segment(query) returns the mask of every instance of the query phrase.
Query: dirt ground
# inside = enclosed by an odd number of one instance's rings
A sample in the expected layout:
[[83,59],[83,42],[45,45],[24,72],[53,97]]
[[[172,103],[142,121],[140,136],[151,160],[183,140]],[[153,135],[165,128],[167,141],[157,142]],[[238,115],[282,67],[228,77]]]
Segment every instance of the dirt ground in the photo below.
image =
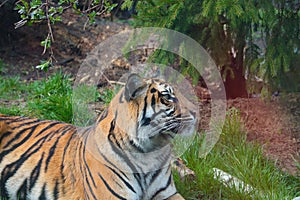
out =
[[[51,69],[47,72],[37,70],[34,66],[38,65],[41,59],[46,59],[48,55],[42,55],[43,49],[40,45],[40,41],[46,37],[47,33],[47,25],[42,25],[31,27],[23,27],[15,31],[12,35],[13,40],[7,42],[7,44],[0,46],[0,59],[10,67],[3,73],[7,76],[11,76],[19,74],[24,81],[32,81],[44,77],[54,71],[61,70],[65,73],[74,75],[88,52],[96,45],[110,36],[128,28],[128,24],[105,21],[98,21],[94,26],[88,26],[84,29],[85,19],[76,15],[71,14],[60,23],[53,27],[55,39],[53,49],[56,61]],[[248,140],[252,142],[258,142],[263,148],[265,155],[276,162],[276,163],[282,170],[295,175],[300,175],[299,168],[297,170],[297,163],[300,164],[300,130],[299,125],[300,117],[300,95],[291,96],[285,95],[286,99],[284,99],[280,96],[269,101],[265,101],[258,98],[236,99],[228,101],[228,108],[233,106],[239,109],[245,125]],[[204,88],[198,87],[198,93],[206,93]],[[210,116],[204,115],[204,119]]]
[[[295,121],[297,117],[292,115],[285,103],[280,102],[279,97],[276,97],[279,99],[274,99],[270,101],[265,101],[258,98],[240,99],[229,100],[228,103],[229,107],[233,106],[239,109],[244,122],[244,126],[247,132],[247,140],[258,142],[263,148],[265,155],[276,162],[277,166],[281,168],[283,171],[288,172],[294,175],[299,174],[299,169],[297,169],[297,162],[299,166],[300,160],[300,130]],[[298,100],[300,99],[298,95]]]

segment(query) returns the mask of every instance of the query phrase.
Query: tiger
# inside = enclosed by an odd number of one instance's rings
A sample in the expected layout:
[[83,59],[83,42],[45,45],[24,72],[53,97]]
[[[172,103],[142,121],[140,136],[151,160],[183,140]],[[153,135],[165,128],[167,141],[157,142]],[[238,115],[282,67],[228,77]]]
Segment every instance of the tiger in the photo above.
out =
[[0,197],[7,199],[18,199],[81,200],[85,199],[90,200],[160,200],[164,199],[175,200],[181,200],[185,199],[177,192],[174,182],[171,168],[172,152],[172,141],[175,136],[182,133],[195,131],[196,117],[195,111],[184,106],[178,97],[180,93],[170,84],[160,79],[152,78],[147,79],[135,74],[130,74],[123,88],[119,91],[111,101],[106,110],[101,113],[93,125],[86,127],[80,127],[63,122],[18,116],[0,115]]

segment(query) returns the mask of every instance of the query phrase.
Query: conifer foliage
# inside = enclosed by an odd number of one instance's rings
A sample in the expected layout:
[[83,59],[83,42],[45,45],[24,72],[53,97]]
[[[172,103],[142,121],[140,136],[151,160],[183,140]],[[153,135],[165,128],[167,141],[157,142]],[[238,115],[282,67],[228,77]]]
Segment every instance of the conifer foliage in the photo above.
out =
[[[277,0],[271,1],[249,0],[204,0],[200,1],[186,0],[139,0],[136,9],[137,13],[135,23],[137,27],[148,26],[169,28],[183,33],[188,35],[200,43],[211,55],[222,73],[228,98],[244,97],[248,95],[246,79],[251,80],[258,77],[263,79],[268,90],[300,90],[300,84],[296,77],[300,75],[300,70],[296,68],[299,64],[300,46],[300,28],[300,5],[299,1]],[[166,59],[168,53],[157,53],[162,58]],[[189,72],[187,63],[182,63],[183,69]],[[133,0],[126,0],[124,6],[132,4]],[[193,70],[191,75],[196,76]]]

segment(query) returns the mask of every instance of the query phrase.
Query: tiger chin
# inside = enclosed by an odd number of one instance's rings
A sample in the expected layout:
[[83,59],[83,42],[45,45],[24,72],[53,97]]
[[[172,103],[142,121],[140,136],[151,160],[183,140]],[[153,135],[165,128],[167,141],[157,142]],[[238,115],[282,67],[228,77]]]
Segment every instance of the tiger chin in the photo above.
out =
[[131,74],[128,78],[127,83],[113,99],[106,111],[101,114],[93,126],[83,128],[62,122],[14,116],[0,115],[0,197],[11,199],[65,199],[72,200],[91,199],[104,200],[117,199],[140,200],[159,200],[166,199],[175,200],[184,199],[177,191],[174,184],[170,164],[172,159],[170,142],[175,135],[193,131],[196,123],[196,118],[194,112],[182,106],[172,86],[158,79],[143,79],[136,74]]

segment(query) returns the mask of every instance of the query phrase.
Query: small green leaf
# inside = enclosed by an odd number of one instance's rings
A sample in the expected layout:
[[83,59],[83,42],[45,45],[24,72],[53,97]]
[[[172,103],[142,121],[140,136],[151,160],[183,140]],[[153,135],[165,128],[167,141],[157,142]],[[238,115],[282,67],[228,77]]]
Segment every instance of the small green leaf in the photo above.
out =
[[51,61],[49,60],[45,61],[42,61],[41,64],[36,66],[37,69],[40,69],[44,71],[47,71],[51,65]]
[[55,8],[54,7],[50,7],[49,11],[50,15],[52,13],[56,13],[57,12]]
[[47,48],[47,49],[51,47],[51,40],[48,38],[44,39],[46,40],[41,41],[40,45]]
[[61,14],[63,12],[63,8],[64,7],[60,6],[57,8],[57,12]]

